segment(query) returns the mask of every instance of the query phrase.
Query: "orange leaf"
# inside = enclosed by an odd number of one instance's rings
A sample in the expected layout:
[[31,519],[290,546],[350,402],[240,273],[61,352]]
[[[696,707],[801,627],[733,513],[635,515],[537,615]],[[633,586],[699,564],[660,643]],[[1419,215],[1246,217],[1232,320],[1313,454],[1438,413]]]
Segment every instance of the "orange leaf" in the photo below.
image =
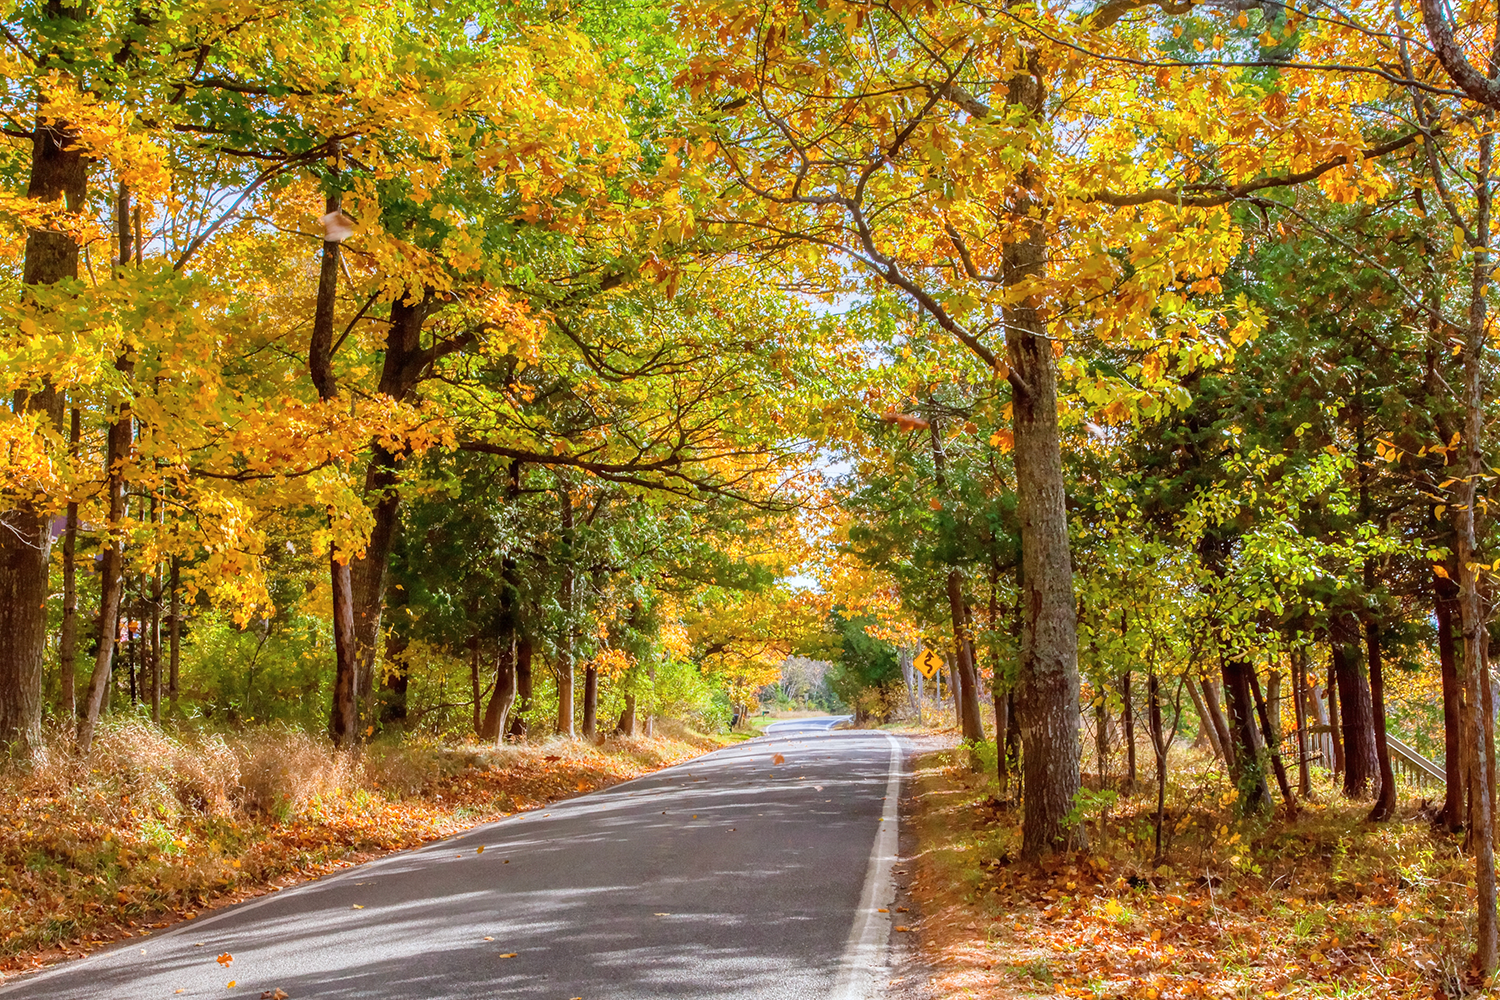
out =
[[226,952],[218,956],[216,960],[220,965],[226,967],[233,962],[233,958],[231,954]]

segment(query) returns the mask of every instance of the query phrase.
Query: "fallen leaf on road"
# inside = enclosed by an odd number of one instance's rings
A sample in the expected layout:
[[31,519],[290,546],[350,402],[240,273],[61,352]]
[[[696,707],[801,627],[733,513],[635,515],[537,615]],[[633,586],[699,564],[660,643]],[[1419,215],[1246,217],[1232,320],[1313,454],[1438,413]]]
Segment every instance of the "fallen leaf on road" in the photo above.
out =
[[493,941],[495,937],[491,936],[486,936],[482,939],[485,941]]
[[773,756],[773,764],[780,765],[785,763],[785,758],[783,754],[778,753]]
[[237,980],[230,980],[226,985],[226,989],[230,989],[234,988],[237,984]]
[[221,966],[226,967],[233,962],[233,956],[229,953],[226,952],[218,956],[216,960]]
[[662,917],[670,915],[669,913],[662,913],[658,912],[660,913],[654,913],[655,916]]
[[880,908],[879,907],[878,912],[884,913],[888,913],[890,911],[886,908]]
[[353,904],[352,908],[357,909],[364,909],[363,905],[359,904]]
[[895,931],[900,932],[909,932],[910,928],[903,925],[899,925],[894,928]]
[[275,988],[277,989],[265,991],[261,994],[260,1000],[287,1000],[288,994],[280,988]]
[[498,956],[504,958],[512,958],[517,957],[517,953],[511,952],[513,953],[503,953]]
[[480,845],[476,850],[476,854],[482,854],[484,850],[484,845]]

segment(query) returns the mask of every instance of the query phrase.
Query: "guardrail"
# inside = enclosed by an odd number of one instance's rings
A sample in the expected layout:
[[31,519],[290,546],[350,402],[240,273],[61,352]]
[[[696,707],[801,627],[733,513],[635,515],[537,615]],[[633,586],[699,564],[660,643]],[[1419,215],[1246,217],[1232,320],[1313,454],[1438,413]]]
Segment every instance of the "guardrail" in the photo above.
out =
[[[1444,769],[1421,754],[1414,748],[1398,738],[1388,734],[1386,740],[1390,752],[1393,771],[1415,784],[1446,787],[1446,775]],[[1312,734],[1332,733],[1332,727],[1327,725],[1316,725],[1308,728],[1307,733]]]

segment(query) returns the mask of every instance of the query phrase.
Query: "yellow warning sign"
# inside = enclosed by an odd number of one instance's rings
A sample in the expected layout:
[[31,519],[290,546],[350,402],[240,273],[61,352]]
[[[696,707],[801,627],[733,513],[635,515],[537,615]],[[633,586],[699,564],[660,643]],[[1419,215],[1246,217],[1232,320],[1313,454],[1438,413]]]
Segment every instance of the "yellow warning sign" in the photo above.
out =
[[913,666],[927,678],[932,679],[943,665],[943,658],[930,650],[925,650],[914,659]]

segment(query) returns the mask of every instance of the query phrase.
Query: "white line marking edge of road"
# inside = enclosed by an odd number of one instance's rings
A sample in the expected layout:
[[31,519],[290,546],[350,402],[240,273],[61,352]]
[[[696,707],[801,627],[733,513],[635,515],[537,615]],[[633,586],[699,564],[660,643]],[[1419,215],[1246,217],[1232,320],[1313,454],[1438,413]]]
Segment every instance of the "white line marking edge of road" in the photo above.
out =
[[860,900],[840,964],[830,1000],[870,1000],[880,992],[876,987],[876,973],[885,967],[892,922],[890,907],[896,893],[891,870],[898,853],[899,796],[902,771],[902,754],[899,740],[887,732],[891,752],[883,812],[872,847]]

